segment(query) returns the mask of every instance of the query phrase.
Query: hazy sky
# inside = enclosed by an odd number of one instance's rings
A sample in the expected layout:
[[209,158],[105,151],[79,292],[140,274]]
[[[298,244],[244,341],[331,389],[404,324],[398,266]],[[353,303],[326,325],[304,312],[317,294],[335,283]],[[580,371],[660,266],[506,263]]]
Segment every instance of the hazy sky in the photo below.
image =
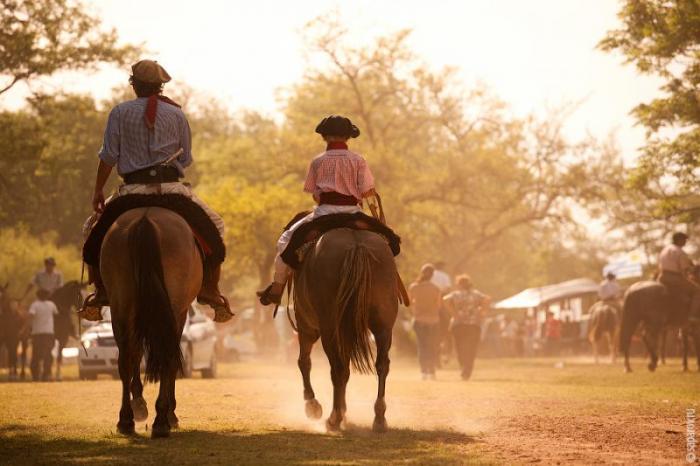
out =
[[[621,56],[596,51],[595,46],[608,29],[616,27],[619,4],[614,0],[415,0],[293,1],[271,0],[240,1],[212,0],[92,0],[87,3],[106,25],[116,27],[123,41],[143,43],[176,79],[221,99],[233,109],[248,107],[272,113],[277,109],[275,91],[298,80],[305,67],[303,44],[299,31],[310,18],[338,9],[357,44],[369,43],[376,36],[403,28],[413,28],[409,43],[421,57],[434,68],[450,65],[460,68],[464,83],[484,82],[518,114],[538,112],[569,102],[584,101],[570,121],[567,131],[577,136],[589,131],[602,138],[614,130],[627,159],[633,158],[635,150],[643,141],[643,132],[627,114],[634,105],[655,95],[659,84],[655,79],[638,75],[632,66],[623,65]],[[104,70],[88,77],[71,74],[41,82],[43,86],[92,92],[101,97],[109,95],[111,88],[127,79],[127,70]],[[24,90],[20,88],[4,99],[3,105],[17,106]]]

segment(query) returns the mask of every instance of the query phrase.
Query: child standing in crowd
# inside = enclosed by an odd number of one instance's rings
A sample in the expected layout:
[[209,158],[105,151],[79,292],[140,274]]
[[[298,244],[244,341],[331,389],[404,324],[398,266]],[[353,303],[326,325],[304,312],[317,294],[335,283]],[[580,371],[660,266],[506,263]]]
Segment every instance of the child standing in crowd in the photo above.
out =
[[32,303],[29,309],[29,314],[32,318],[32,329],[31,333],[32,343],[32,357],[30,366],[32,375],[34,381],[49,381],[51,377],[52,356],[51,352],[54,346],[55,339],[54,334],[54,315],[58,314],[57,306],[52,301],[48,300],[50,294],[44,288],[37,291],[37,300]]

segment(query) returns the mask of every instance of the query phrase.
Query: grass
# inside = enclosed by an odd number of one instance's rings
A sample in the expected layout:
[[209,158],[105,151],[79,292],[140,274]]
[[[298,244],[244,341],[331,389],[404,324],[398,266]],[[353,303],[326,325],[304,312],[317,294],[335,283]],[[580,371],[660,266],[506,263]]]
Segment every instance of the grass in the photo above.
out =
[[[619,366],[595,366],[585,361],[567,362],[563,368],[555,368],[554,359],[525,360],[478,360],[473,380],[463,383],[453,367],[439,373],[437,381],[420,381],[417,368],[406,360],[393,363],[387,390],[389,433],[378,435],[370,431],[376,385],[373,377],[353,374],[348,390],[348,427],[340,434],[326,434],[322,423],[305,419],[300,377],[294,364],[255,362],[221,365],[218,380],[189,379],[177,381],[178,411],[182,428],[166,440],[150,440],[145,424],[137,424],[138,436],[126,438],[115,433],[121,384],[109,379],[87,382],[78,381],[74,365],[65,371],[67,381],[56,383],[0,383],[0,464],[90,463],[95,464],[317,464],[484,464],[525,462],[524,453],[546,460],[559,459],[557,450],[540,455],[539,447],[504,448],[499,434],[537,439],[549,434],[553,442],[583,442],[579,439],[561,440],[556,435],[575,419],[600,419],[602,431],[611,420],[623,419],[632,427],[666,425],[680,419],[687,407],[698,407],[699,372],[680,373],[678,360],[650,374],[641,361],[634,361],[637,372],[625,375]],[[326,417],[330,409],[331,391],[327,362],[317,359],[311,376]],[[147,386],[145,392],[152,418],[157,387]],[[562,429],[550,427],[563,422]]]

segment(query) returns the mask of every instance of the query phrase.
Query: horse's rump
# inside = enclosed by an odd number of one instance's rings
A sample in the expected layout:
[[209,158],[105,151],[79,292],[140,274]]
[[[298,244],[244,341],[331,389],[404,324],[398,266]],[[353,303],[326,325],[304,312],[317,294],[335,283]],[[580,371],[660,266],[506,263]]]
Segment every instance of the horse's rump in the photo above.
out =
[[295,311],[300,327],[320,332],[325,340],[331,342],[342,360],[352,362],[354,367],[361,372],[372,371],[372,357],[369,330],[370,319],[393,324],[398,306],[396,269],[392,252],[384,238],[375,233],[364,230],[336,229],[324,234],[307,255],[299,270],[295,274],[295,284],[294,293]]

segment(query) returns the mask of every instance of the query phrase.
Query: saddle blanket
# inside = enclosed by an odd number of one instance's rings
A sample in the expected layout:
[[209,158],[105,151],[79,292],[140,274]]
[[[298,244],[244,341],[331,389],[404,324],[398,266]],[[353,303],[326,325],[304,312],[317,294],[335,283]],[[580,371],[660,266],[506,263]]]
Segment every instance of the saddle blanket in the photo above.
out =
[[106,204],[104,211],[91,229],[83,246],[83,260],[88,264],[95,267],[99,267],[99,259],[102,241],[112,224],[124,213],[133,209],[147,207],[161,207],[172,211],[178,214],[189,224],[201,248],[205,254],[205,263],[218,264],[225,260],[226,249],[219,229],[202,206],[189,196],[177,193],[168,193],[166,194],[126,194],[115,197]]

